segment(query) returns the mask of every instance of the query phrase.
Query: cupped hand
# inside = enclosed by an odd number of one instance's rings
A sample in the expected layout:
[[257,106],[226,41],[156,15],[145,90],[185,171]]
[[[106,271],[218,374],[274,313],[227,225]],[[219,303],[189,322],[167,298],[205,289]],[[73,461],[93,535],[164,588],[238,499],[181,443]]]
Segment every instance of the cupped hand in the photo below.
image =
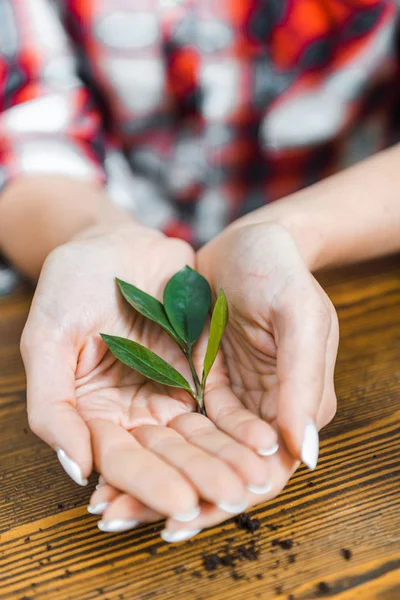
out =
[[[194,266],[195,256],[190,246],[181,241],[168,239],[161,234],[137,225],[131,225],[109,233],[86,235],[54,250],[44,264],[21,343],[21,348],[27,376],[28,416],[32,430],[58,452],[58,456],[65,469],[78,484],[85,485],[93,466],[105,477],[113,494],[117,490],[142,508],[133,517],[114,509],[114,518],[102,521],[103,530],[114,531],[127,529],[137,522],[169,517],[180,523],[197,518],[199,502],[218,507],[226,515],[245,508],[249,489],[265,489],[269,468],[252,447],[266,451],[276,443],[276,435],[269,425],[247,410],[232,392],[221,357],[213,372],[206,402],[212,421],[198,414],[188,393],[151,382],[117,361],[107,350],[99,332],[130,338],[146,346],[167,360],[190,381],[190,373],[185,358],[176,345],[159,326],[146,320],[123,301],[114,283],[117,276],[160,298],[167,280],[186,264]],[[200,364],[206,340],[203,336],[198,345],[195,360]],[[105,507],[97,502],[91,512],[102,513]]]
[[288,231],[277,224],[256,224],[228,229],[199,253],[198,268],[209,281],[216,293],[223,287],[229,300],[230,317],[223,344],[224,354],[233,392],[249,410],[277,428],[290,454],[314,470],[318,457],[318,440],[317,431],[333,418],[336,408],[336,399],[334,387],[334,372],[339,336],[337,315],[329,298],[308,269]]
[[[301,460],[314,470],[318,457],[318,430],[331,421],[337,408],[333,377],[338,344],[338,323],[335,311],[328,297],[309,271],[289,233],[279,225],[263,224],[229,228],[199,252],[196,267],[209,281],[216,295],[221,287],[228,297],[230,316],[223,342],[223,357],[230,383],[230,393],[237,401],[223,410],[224,419],[235,418],[235,414],[245,408],[256,417],[269,424],[279,434],[279,449],[268,444],[264,452],[258,447],[268,469],[268,483],[248,494],[249,506],[276,496],[283,488]],[[171,518],[167,522],[164,538],[168,541],[178,541],[186,539],[203,528],[217,524],[227,518],[227,513],[212,504],[202,504],[200,515],[188,525]],[[138,499],[119,492],[106,483],[97,490],[92,499],[92,504],[107,502],[106,519],[113,519],[118,514],[124,514],[127,520],[139,518],[144,508]],[[213,403],[209,401],[213,390],[206,392],[206,404],[211,419]],[[241,440],[254,450],[254,442],[242,433]]]

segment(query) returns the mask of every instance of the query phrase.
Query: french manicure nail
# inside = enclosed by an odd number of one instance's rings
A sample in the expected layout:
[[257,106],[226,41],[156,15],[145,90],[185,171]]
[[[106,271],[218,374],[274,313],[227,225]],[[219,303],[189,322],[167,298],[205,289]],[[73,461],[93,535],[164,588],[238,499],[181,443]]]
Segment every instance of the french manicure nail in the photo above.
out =
[[73,480],[76,484],[83,486],[87,486],[88,480],[83,477],[81,469],[78,464],[69,457],[62,448],[58,447],[56,449],[57,456],[62,466],[66,472]]
[[99,521],[97,525],[100,530],[104,532],[123,532],[133,528],[140,523],[138,520],[130,520],[117,519],[109,521],[102,521],[104,520]]
[[180,513],[172,516],[173,519],[180,522],[189,522],[197,518],[200,514],[200,507],[195,507],[194,509],[186,513]]
[[251,493],[258,495],[263,495],[269,492],[272,488],[271,484],[267,483],[269,484],[267,484],[263,486],[258,486],[248,485],[247,488]]
[[109,502],[104,502],[98,504],[94,506],[88,505],[87,510],[90,514],[97,515],[102,514],[107,508],[110,504]]
[[314,423],[310,418],[306,424],[303,443],[301,451],[301,458],[303,462],[307,465],[310,470],[314,470],[316,466],[318,461],[319,445],[319,437],[318,432]]
[[222,510],[230,514],[239,514],[244,511],[245,511],[248,506],[248,504],[247,500],[244,500],[241,504],[237,504],[237,505],[224,502],[218,503],[217,506]]
[[268,449],[258,449],[257,451],[259,455],[264,456],[271,456],[275,454],[278,450],[279,448],[279,444],[277,443]]
[[181,530],[173,532],[169,531],[165,529],[160,534],[162,538],[165,542],[172,543],[185,541],[195,536],[202,531],[201,529],[193,530]]

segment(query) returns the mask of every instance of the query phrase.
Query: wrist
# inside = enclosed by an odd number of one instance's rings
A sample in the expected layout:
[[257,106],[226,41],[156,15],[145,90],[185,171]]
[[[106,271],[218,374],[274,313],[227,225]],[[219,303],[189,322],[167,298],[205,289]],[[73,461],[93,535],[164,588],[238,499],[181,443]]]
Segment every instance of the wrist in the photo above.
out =
[[326,241],[327,232],[322,229],[316,214],[312,209],[311,198],[308,198],[307,189],[293,195],[265,206],[249,214],[233,223],[231,227],[239,227],[254,224],[277,225],[284,228],[290,235],[295,243],[299,252],[310,271],[316,270],[325,266],[324,261],[324,245]]
[[32,278],[37,279],[44,260],[51,251],[89,229],[96,228],[110,231],[123,223],[127,223],[134,219],[123,210],[113,204],[103,190],[92,183],[79,181],[59,176],[41,176],[39,177],[24,177],[9,184],[0,196],[0,249],[9,260],[23,273]]

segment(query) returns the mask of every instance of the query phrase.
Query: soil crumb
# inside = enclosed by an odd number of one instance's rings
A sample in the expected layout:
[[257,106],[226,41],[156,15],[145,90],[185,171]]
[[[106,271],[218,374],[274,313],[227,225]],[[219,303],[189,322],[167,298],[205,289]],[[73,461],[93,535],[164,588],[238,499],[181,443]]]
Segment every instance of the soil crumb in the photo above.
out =
[[241,529],[253,534],[255,532],[261,528],[261,521],[257,518],[252,518],[244,513],[239,515],[235,519],[236,525]]
[[203,554],[203,566],[206,572],[212,572],[220,568],[227,568],[231,569],[231,576],[235,579],[238,575],[234,568],[240,563],[244,561],[253,561],[257,560],[260,554],[260,550],[256,543],[256,540],[251,540],[249,543],[241,544],[234,548],[231,544],[227,544],[221,551],[207,554]]
[[280,540],[278,539],[273,539],[272,542],[272,546],[278,546],[285,550],[288,550],[292,549],[293,545],[293,540],[291,539]]
[[318,592],[322,594],[327,594],[330,592],[330,588],[327,582],[322,581],[318,583],[317,588]]

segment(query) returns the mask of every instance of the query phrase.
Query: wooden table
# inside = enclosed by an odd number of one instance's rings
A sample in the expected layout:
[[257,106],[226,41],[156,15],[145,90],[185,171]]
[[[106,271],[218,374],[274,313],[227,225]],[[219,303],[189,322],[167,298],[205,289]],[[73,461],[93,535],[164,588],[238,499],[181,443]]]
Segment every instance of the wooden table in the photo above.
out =
[[[342,337],[336,378],[339,403],[337,418],[322,434],[319,467],[313,474],[301,467],[279,498],[251,511],[251,515],[261,520],[261,528],[253,534],[239,529],[233,520],[220,527],[203,532],[193,541],[178,545],[166,545],[159,537],[160,526],[144,526],[125,534],[103,534],[96,528],[96,519],[85,511],[96,481],[95,475],[87,488],[79,488],[62,471],[53,452],[29,431],[25,411],[25,380],[18,347],[19,338],[29,306],[29,293],[21,292],[0,302],[0,600],[90,600],[163,600],[258,599],[305,600],[317,598],[399,600],[400,593],[400,258],[387,259],[322,275],[321,279],[339,311]],[[204,554],[217,554],[226,564],[236,555],[236,566],[225,564],[207,572],[204,563]]]

